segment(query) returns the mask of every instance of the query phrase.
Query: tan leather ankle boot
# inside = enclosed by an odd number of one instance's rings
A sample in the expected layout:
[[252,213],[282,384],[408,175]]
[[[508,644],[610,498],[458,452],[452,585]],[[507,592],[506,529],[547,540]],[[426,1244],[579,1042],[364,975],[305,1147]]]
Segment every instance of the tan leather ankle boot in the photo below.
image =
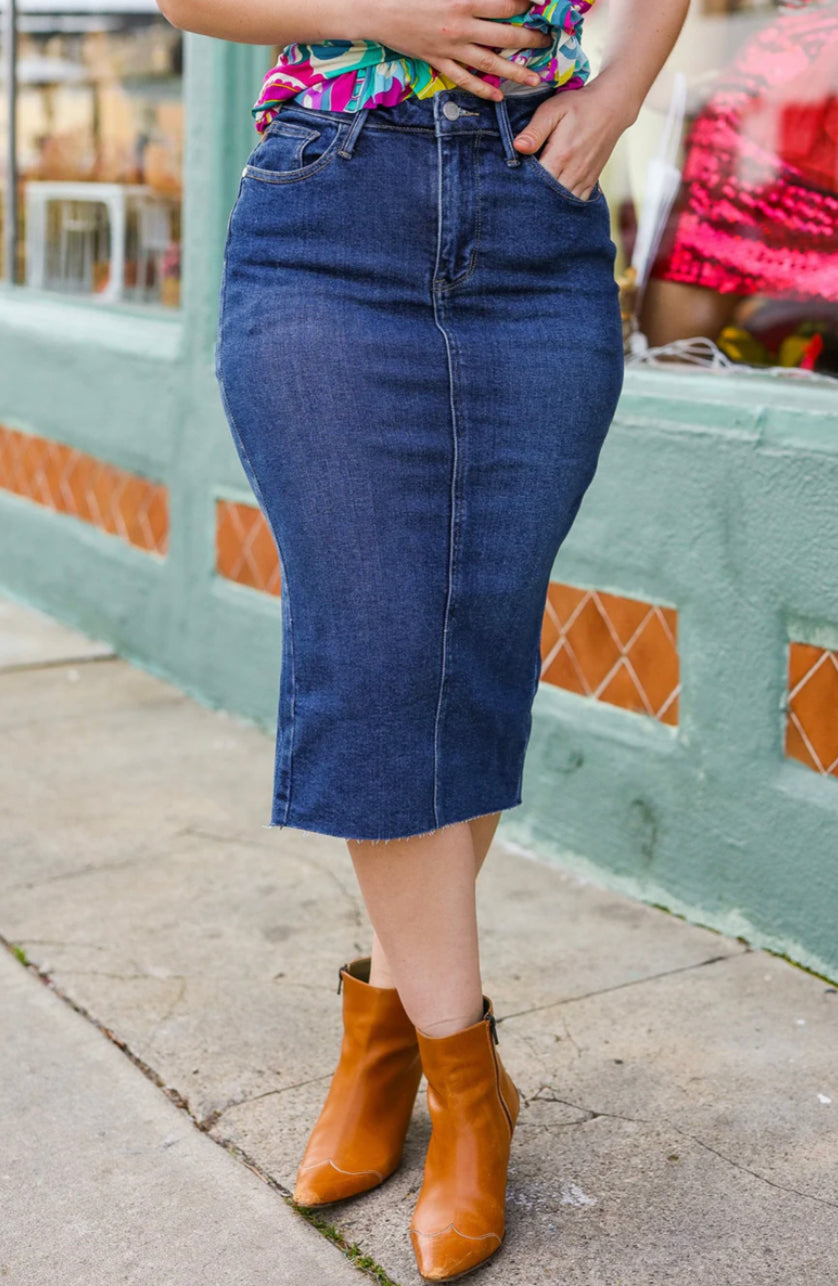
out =
[[445,1038],[431,1038],[417,1032],[423,1068],[428,1082],[428,1100],[432,1129],[422,1187],[411,1224],[411,1238],[420,1274],[429,1281],[447,1282],[464,1275],[491,1257],[501,1246],[505,1232],[505,1194],[511,1140],[519,1108],[519,1094],[497,1055],[495,1022],[490,1001],[484,997],[484,1014],[481,1022]]
[[376,988],[369,984],[369,957],[344,965],[339,974],[343,992],[343,1039],[339,1061],[321,1113],[310,1137],[297,1176],[293,1199],[302,1206],[319,1206],[336,1202],[372,1189],[394,1172],[400,1162],[409,1121],[422,1072],[415,1029],[407,1016],[395,989]]

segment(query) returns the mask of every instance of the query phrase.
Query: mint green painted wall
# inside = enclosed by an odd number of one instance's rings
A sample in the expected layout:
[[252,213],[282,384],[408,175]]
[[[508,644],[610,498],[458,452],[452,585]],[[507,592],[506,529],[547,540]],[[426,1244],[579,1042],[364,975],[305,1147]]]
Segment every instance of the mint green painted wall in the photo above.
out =
[[555,578],[677,606],[682,689],[677,730],[541,685],[524,782],[525,807],[506,815],[505,834],[525,846],[559,856],[582,872],[608,870],[611,884],[778,951],[833,977],[838,973],[838,784],[783,756],[788,640],[792,638],[838,649],[838,420],[834,391],[774,386],[764,377],[736,382],[649,372],[648,382],[631,380],[596,483],[557,562]]
[[[504,815],[504,838],[702,922],[767,945],[831,976],[838,976],[838,783],[783,758],[787,640],[792,637],[838,649],[838,407],[835,390],[750,375],[713,376],[681,370],[627,371],[624,394],[596,479],[556,565],[555,578],[677,607],[683,692],[677,729],[542,685],[536,704],[521,807]],[[183,309],[177,318],[101,309],[19,289],[0,293],[0,422],[65,442],[166,484],[170,490],[171,548],[165,560],[149,556],[72,519],[0,493],[0,582],[6,591],[114,643],[119,651],[208,701],[235,709],[273,728],[281,631],[278,602],[214,577],[214,502],[218,495],[251,500],[219,404],[213,373],[217,288],[226,225],[244,159],[254,141],[249,111],[268,52],[189,37],[186,63],[188,112]]]

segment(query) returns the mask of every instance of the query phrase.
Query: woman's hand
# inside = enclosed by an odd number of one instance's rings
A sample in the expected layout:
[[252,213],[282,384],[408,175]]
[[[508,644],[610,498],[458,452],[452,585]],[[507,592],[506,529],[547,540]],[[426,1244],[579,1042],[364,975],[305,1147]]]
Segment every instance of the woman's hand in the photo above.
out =
[[658,0],[651,8],[647,0],[614,0],[610,6],[608,36],[597,76],[576,90],[561,90],[537,108],[527,125],[513,141],[518,150],[532,154],[545,145],[538,159],[564,187],[583,200],[589,197],[622,132],[636,120],[646,95],[665,63],[677,39],[689,7],[689,0]]
[[531,155],[544,145],[539,161],[561,184],[582,200],[588,199],[620,136],[636,117],[636,113],[610,85],[596,78],[580,88],[557,92],[539,106],[526,126],[514,139],[515,148]]
[[458,86],[484,98],[499,101],[503,96],[500,89],[487,83],[466,69],[470,68],[535,87],[541,83],[539,76],[522,65],[496,53],[495,49],[546,48],[553,41],[543,32],[489,19],[505,19],[527,12],[531,6],[528,0],[408,0],[374,0],[367,5],[363,37],[374,40],[411,57],[425,61]]

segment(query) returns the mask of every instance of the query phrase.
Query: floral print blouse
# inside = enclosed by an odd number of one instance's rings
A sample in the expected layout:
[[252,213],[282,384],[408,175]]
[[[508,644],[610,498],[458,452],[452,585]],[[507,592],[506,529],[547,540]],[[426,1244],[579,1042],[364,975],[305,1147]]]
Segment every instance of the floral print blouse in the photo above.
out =
[[[452,80],[439,73],[425,61],[409,58],[373,41],[332,41],[313,45],[294,43],[284,47],[276,64],[267,72],[259,98],[252,108],[256,130],[261,134],[275,117],[282,102],[291,99],[309,108],[354,112],[363,108],[395,105],[411,95],[424,99],[443,89],[457,88]],[[501,54],[538,72],[543,83],[564,89],[578,88],[587,81],[591,67],[580,43],[583,18],[596,0],[547,0],[532,4],[527,12],[503,21],[543,31],[552,37],[551,45],[540,48],[501,50]],[[496,86],[501,83],[509,86],[512,93],[525,87],[488,73],[478,73],[481,79]]]

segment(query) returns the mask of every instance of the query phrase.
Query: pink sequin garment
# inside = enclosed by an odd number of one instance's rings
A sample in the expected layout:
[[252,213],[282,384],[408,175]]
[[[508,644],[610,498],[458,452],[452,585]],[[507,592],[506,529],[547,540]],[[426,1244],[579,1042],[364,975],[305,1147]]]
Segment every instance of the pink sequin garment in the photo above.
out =
[[748,109],[760,95],[800,76],[827,47],[838,41],[838,4],[810,0],[805,5],[785,11],[744,44],[716,84],[710,98],[686,134],[682,186],[651,276],[743,295],[765,293],[780,298],[838,300],[838,191],[814,185],[747,134]]

